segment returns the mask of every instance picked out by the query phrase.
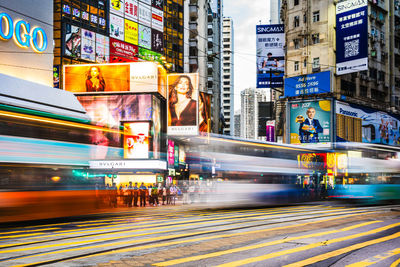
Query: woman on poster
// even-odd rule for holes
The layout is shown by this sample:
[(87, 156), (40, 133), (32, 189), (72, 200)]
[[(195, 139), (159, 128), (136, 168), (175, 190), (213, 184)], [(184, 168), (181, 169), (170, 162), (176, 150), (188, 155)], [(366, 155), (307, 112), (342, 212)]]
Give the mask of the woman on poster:
[(210, 116), (208, 109), (209, 103), (207, 97), (205, 93), (200, 93), (199, 96), (200, 100), (199, 103), (199, 131), (202, 132), (208, 132), (208, 125)]
[(192, 95), (194, 90), (190, 77), (186, 75), (180, 75), (176, 80), (170, 87), (169, 94), (169, 108), (170, 112), (171, 122), (170, 126), (189, 126), (196, 125), (197, 101), (192, 99)]
[(97, 66), (91, 66), (87, 72), (86, 77), (86, 91), (89, 92), (94, 92), (105, 91), (105, 86), (106, 86), (104, 78), (103, 78), (99, 67)]

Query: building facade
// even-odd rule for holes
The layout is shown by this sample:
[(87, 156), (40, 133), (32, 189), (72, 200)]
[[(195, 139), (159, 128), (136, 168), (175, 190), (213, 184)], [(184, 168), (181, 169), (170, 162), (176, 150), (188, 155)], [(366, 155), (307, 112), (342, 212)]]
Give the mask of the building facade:
[(262, 138), (258, 136), (258, 127), (259, 123), (258, 118), (258, 106), (259, 102), (266, 102), (270, 100), (270, 96), (268, 90), (264, 89), (247, 88), (241, 92), (241, 111), (240, 116), (241, 130), (240, 134), (242, 138), (250, 139), (254, 139), (256, 140)]
[[(361, 140), (355, 132), (362, 132), (362, 140), (365, 142), (377, 139), (368, 127), (381, 128), (378, 124), (370, 126), (366, 125), (346, 127), (342, 124), (340, 111), (337, 107), (345, 105), (352, 105), (356, 110), (370, 109), (370, 113), (376, 113), (379, 121), (391, 117), (390, 121), (384, 123), (398, 129), (396, 116), (399, 106), (399, 91), (400, 81), (399, 77), (400, 55), (399, 28), (395, 26), (400, 24), (399, 3), (392, 1), (356, 1), (357, 3), (367, 7), (365, 20), (361, 19), (356, 22), (368, 26), (368, 34), (364, 43), (353, 42), (346, 52), (349, 58), (359, 53), (361, 49), (366, 48), (368, 61), (366, 68), (344, 74), (337, 73), (338, 39), (339, 23), (344, 19), (353, 19), (364, 15), (364, 11), (360, 12), (349, 10), (350, 17), (341, 18), (337, 13), (337, 6), (344, 2), (355, 2), (351, 0), (341, 1), (328, 0), (324, 1), (298, 0), (283, 1), (281, 12), (285, 27), (286, 39), (286, 57), (285, 72), (286, 82), (288, 78), (303, 75), (311, 75), (329, 71), (331, 75), (331, 83), (327, 91), (317, 94), (307, 94), (288, 97), (289, 102), (304, 100), (330, 99), (332, 103), (332, 136), (331, 141), (340, 140), (354, 141)], [(354, 22), (350, 22), (341, 28), (355, 26)], [(287, 117), (286, 128), (290, 127), (290, 122)], [(356, 38), (359, 36), (355, 35), (345, 38)], [(351, 133), (347, 134), (348, 129), (353, 129)], [(342, 138), (344, 132), (347, 138)], [(355, 129), (362, 126), (361, 130)]]
[(235, 131), (234, 128), (235, 127), (234, 122), (234, 57), (232, 53), (234, 49), (234, 41), (233, 22), (232, 18), (226, 17), (223, 20), (223, 38), (222, 42), (223, 48), (222, 62), (223, 68), (223, 82), (222, 87), (223, 89), (221, 94), (222, 102), (222, 110), (225, 122), (224, 134), (229, 135), (233, 135)]

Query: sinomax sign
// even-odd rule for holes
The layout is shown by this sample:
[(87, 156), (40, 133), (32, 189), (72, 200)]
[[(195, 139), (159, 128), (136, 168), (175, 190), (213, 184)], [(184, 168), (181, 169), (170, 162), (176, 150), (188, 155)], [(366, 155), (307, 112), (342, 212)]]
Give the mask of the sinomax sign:
[(23, 48), (27, 48), (31, 47), (35, 52), (40, 53), (44, 52), (48, 46), (47, 36), (45, 32), (42, 28), (38, 27), (32, 27), (27, 21), (21, 20), (14, 21), (10, 15), (6, 13), (0, 13), (0, 39), (7, 41), (14, 38), (14, 41), (18, 46)]

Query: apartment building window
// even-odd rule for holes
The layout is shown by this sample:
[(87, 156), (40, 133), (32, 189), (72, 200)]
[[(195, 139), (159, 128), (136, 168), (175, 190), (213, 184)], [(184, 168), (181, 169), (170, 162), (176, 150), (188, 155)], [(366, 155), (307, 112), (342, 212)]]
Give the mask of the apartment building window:
[(320, 43), (319, 33), (315, 34), (312, 34), (312, 40), (313, 44), (317, 44)]
[(294, 6), (299, 5), (299, 0), (294, 0)]
[(295, 39), (293, 40), (294, 44), (294, 48), (296, 49), (299, 49), (300, 47), (300, 40), (299, 39)]
[(308, 39), (309, 38), (305, 37), (303, 39), (303, 46), (307, 46), (308, 44)]
[(307, 23), (307, 16), (306, 12), (303, 16), (303, 22), (306, 23)]
[(381, 71), (379, 71), (378, 74), (378, 80), (381, 81), (385, 81), (385, 72)]
[(294, 27), (299, 27), (299, 16), (295, 16), (294, 19)]
[(306, 68), (307, 66), (307, 59), (304, 59), (303, 63), (303, 67)]
[(299, 61), (295, 61), (294, 64), (294, 71), (299, 71)]
[(316, 22), (320, 21), (320, 15), (319, 11), (315, 11), (314, 13), (313, 11), (313, 22)]
[(320, 59), (318, 56), (317, 58), (313, 58), (313, 66), (312, 64), (313, 69), (316, 69), (320, 67)]

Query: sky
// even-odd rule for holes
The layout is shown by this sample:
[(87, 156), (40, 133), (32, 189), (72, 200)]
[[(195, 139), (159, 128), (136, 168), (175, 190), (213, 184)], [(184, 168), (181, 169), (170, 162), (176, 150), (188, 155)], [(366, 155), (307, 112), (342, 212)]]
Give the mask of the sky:
[(233, 19), (234, 41), (234, 87), (235, 91), (234, 100), (234, 107), (235, 111), (240, 109), (240, 92), (247, 88), (256, 86), (256, 25), (261, 24), (269, 24), (269, 0), (223, 0), (223, 17), (230, 17)]

